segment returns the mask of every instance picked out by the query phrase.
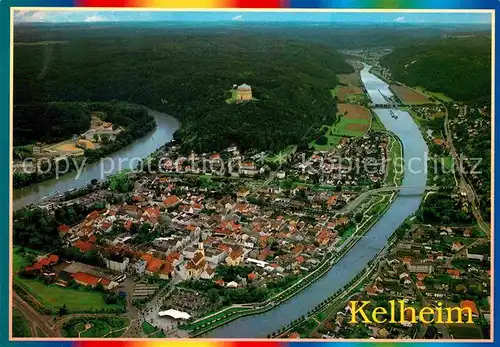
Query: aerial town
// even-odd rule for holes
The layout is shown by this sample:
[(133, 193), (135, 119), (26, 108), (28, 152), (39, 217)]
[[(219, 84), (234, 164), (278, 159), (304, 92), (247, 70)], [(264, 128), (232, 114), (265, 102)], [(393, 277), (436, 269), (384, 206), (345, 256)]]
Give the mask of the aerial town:
[[(252, 32), (243, 41), (237, 32), (222, 39), (216, 29), (208, 30), (214, 43), (198, 33), (190, 33), (194, 41), (160, 26), (157, 33), (141, 38), (141, 25), (134, 34), (125, 29), (109, 29), (119, 39), (105, 52), (101, 52), (107, 34), (99, 26), (88, 36), (87, 59), (96, 58), (83, 63), (74, 51), (70, 60), (93, 75), (91, 83), (85, 79), (70, 98), (63, 77), (53, 74), (54, 83), (36, 97), (17, 92), (14, 128), (12, 242), (11, 256), (12, 338), (256, 338), (281, 339), (490, 339), (492, 318), (491, 181), (491, 106), (482, 82), (490, 79), (487, 48), (491, 38), (486, 28), (473, 43), (468, 35), (445, 36), (440, 29), (420, 29), (435, 40), (422, 45), (435, 60), (452, 44), (460, 55), (471, 44), (479, 45), (478, 72), (476, 94), (464, 96), (454, 81), (440, 75), (438, 92), (418, 72), (424, 54), (418, 49), (407, 51), (401, 48), (423, 39), (407, 27), (399, 42), (379, 27), (383, 44), (375, 46), (364, 38), (367, 29), (343, 29), (346, 36), (353, 35), (360, 44), (342, 41), (344, 46), (327, 53), (314, 40), (328, 40), (321, 26), (304, 29), (308, 34), (298, 40), (264, 40), (265, 34)], [(137, 49), (154, 67), (137, 66), (133, 82), (113, 82), (123, 65), (112, 63), (106, 78), (99, 79), (105, 69), (92, 70)], [(33, 79), (25, 40), (31, 32), (20, 24), (16, 83), (24, 85)], [(186, 51), (194, 61), (203, 60), (203, 73), (188, 69)], [(160, 74), (165, 56), (183, 66)], [(34, 25), (34, 32), (63, 35), (55, 28)], [(44, 43), (65, 55), (65, 40)], [(140, 84), (155, 74), (164, 76), (156, 83)], [(81, 47), (81, 28), (76, 26), (74, 39)], [(37, 121), (46, 117), (57, 125), (46, 127)], [(254, 58), (255, 66), (243, 65), (244, 55)], [(301, 61), (307, 58), (307, 74), (300, 72)], [(336, 69), (325, 70), (323, 62), (335, 62)], [(222, 72), (230, 62), (238, 73)], [(162, 47), (157, 40), (165, 34), (168, 44)], [(380, 319), (382, 310), (392, 319)], [(135, 42), (130, 47), (120, 41)]]

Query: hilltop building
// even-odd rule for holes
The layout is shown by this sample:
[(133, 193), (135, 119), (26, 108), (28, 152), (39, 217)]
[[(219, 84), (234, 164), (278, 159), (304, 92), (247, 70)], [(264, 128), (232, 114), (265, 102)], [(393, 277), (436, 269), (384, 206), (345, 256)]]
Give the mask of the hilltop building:
[(237, 87), (236, 93), (237, 97), (237, 101), (247, 101), (252, 100), (252, 90), (250, 86), (244, 83)]

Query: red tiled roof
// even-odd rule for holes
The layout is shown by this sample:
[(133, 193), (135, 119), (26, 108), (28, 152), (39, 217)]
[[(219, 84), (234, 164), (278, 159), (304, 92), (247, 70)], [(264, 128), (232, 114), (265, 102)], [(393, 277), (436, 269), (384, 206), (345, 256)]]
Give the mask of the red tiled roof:
[(180, 202), (180, 200), (177, 196), (173, 195), (167, 197), (163, 202), (166, 207), (170, 207), (175, 205)]
[(158, 272), (163, 264), (164, 264), (163, 260), (155, 258), (153, 258), (149, 261), (148, 262), (147, 267), (147, 271), (154, 273)]
[(66, 233), (70, 231), (70, 227), (65, 224), (63, 224), (58, 227), (58, 231), (62, 233)]
[(478, 310), (474, 301), (468, 300), (464, 300), (460, 302), (460, 305), (461, 309), (468, 308), (470, 308), (472, 313), (476, 315), (478, 315)]
[(87, 284), (89, 285), (96, 286), (99, 282), (100, 278), (92, 275), (81, 272), (78, 272), (73, 274), (73, 278), (78, 282), (82, 282)]
[(78, 248), (81, 252), (86, 252), (91, 250), (94, 249), (95, 245), (93, 243), (89, 242), (85, 242), (81, 240), (77, 240), (74, 245), (74, 247)]
[(93, 220), (97, 219), (100, 215), (100, 213), (96, 210), (94, 210), (94, 211), (87, 215), (86, 219)]

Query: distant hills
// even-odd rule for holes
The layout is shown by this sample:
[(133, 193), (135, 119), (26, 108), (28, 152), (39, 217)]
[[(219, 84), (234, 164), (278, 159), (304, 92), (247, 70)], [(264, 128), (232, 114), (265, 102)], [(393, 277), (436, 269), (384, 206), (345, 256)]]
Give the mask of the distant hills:
[(455, 100), (472, 103), (488, 103), (491, 96), (491, 37), (484, 35), (469, 35), (463, 34), (418, 41), (411, 44), (398, 47), (391, 53), (381, 58), (381, 64), (390, 69), (395, 80), (399, 81), (411, 86), (420, 86), (430, 91), (441, 92)]
[[(143, 105), (169, 113), (181, 119), (180, 133), (185, 150), (216, 151), (235, 143), (242, 148), (256, 148), (260, 150), (279, 149), (291, 144), (310, 141), (326, 118), (337, 113), (330, 91), (337, 83), (337, 74), (353, 72), (353, 68), (333, 49), (317, 43), (306, 42), (259, 33), (240, 31), (228, 35), (215, 30), (190, 32), (166, 29), (144, 30), (131, 27), (82, 30), (74, 26), (72, 30), (41, 26), (27, 28), (23, 36), (58, 43), (21, 45), (15, 45), (14, 58), (15, 103), (66, 101), (124, 101)], [(231, 96), (229, 88), (242, 83), (250, 84), (256, 101), (240, 104), (229, 104), (225, 101)]]

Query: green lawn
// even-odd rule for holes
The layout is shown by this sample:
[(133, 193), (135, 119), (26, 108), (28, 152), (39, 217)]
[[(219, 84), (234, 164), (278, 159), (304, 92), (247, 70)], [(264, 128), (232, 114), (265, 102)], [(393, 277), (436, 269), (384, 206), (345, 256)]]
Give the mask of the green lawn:
[(387, 170), (388, 170), (387, 179), (388, 184), (393, 185), (399, 185), (403, 177), (404, 173), (404, 167), (402, 146), (399, 140), (391, 136), (388, 147), (389, 154), (389, 158)]
[(159, 329), (157, 329), (148, 322), (146, 321), (145, 321), (141, 324), (143, 332), (147, 335), (149, 335), (157, 331)]
[(298, 146), (294, 145), (290, 145), (285, 148), (285, 149), (274, 155), (265, 157), (267, 158), (264, 159), (269, 162), (277, 162), (279, 163), (284, 161), (289, 156), (296, 152)]
[(350, 94), (346, 95), (344, 102), (346, 103), (357, 104), (367, 104), (371, 101), (370, 100), (367, 95), (363, 93), (364, 94)]
[(371, 130), (374, 131), (382, 131), (386, 130), (385, 126), (384, 126), (375, 112), (370, 112), (372, 113), (372, 117)]
[(119, 304), (115, 304), (109, 305), (104, 302), (104, 295), (99, 292), (65, 288), (55, 285), (46, 285), (42, 282), (37, 280), (23, 278), (16, 276), (14, 281), (27, 290), (43, 304), (48, 307), (56, 310), (66, 305), (66, 308), (70, 311), (81, 311), (91, 309), (113, 309), (122, 308), (123, 306)]
[(447, 102), (452, 102), (453, 100), (453, 99), (443, 94), (444, 93), (431, 92), (422, 87), (418, 86), (413, 88), (418, 91), (433, 97), (440, 100), (440, 101)]
[(367, 211), (364, 212), (365, 216), (376, 215), (382, 212), (387, 205), (387, 204), (390, 200), (391, 194), (387, 194), (389, 195), (383, 195), (383, 198), (377, 195), (376, 200), (377, 198), (376, 203), (371, 206)]
[(236, 307), (238, 308), (233, 308), (226, 310), (225, 311), (214, 315), (215, 316), (208, 317), (197, 322), (186, 325), (185, 329), (188, 330), (195, 330), (201, 328), (204, 324), (206, 328), (206, 326), (212, 324), (217, 324), (219, 320), (220, 321), (224, 319), (226, 319), (231, 315), (239, 312), (243, 312), (247, 310), (249, 310), (249, 308), (240, 307), (240, 308)]
[(369, 124), (370, 120), (353, 119), (349, 119), (345, 116), (341, 116), (340, 121), (336, 124), (330, 126), (325, 124), (323, 127), (328, 129), (324, 135), (328, 140), (327, 144), (323, 145), (317, 144), (315, 139), (309, 143), (309, 147), (318, 150), (328, 150), (338, 145), (338, 144), (343, 137), (358, 137), (363, 135), (366, 133), (363, 131), (358, 131), (345, 128), (350, 124)]
[(453, 161), (452, 163), (452, 158), (451, 156), (447, 156), (442, 158), (442, 162), (447, 171), (450, 172), (452, 169)]
[(25, 257), (22, 255), (18, 253), (14, 252), (12, 262), (13, 260), (13, 269), (14, 273), (15, 273), (21, 269), (29, 265), (29, 264)]
[(230, 89), (229, 91), (231, 94), (231, 98), (230, 96), (227, 100), (226, 98), (226, 102), (230, 104), (236, 101), (236, 89)]
[(29, 265), (30, 265), (28, 259), (27, 261), (27, 256), (29, 255), (35, 257), (39, 255), (40, 255), (40, 253), (36, 251), (30, 249), (24, 248), (23, 252), (20, 251), (20, 247), (16, 246), (15, 246), (13, 250), (12, 263), (13, 261), (13, 269), (14, 273), (23, 268)]
[(354, 119), (348, 119), (347, 117), (343, 116), (342, 116), (339, 122), (331, 128), (332, 135), (339, 136), (355, 137), (362, 136), (365, 132), (363, 131), (349, 130), (345, 128), (350, 124), (369, 124), (370, 120)]

